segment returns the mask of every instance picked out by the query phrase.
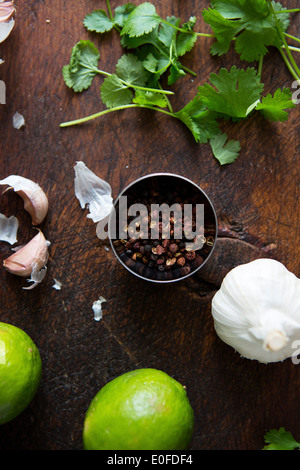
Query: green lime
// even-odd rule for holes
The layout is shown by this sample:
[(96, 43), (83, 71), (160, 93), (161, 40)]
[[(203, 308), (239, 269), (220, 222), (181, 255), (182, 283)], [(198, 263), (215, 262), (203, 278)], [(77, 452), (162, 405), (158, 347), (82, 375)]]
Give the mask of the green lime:
[(83, 445), (85, 450), (182, 450), (187, 448), (192, 436), (194, 425), (194, 414), (186, 393), (185, 389), (181, 384), (164, 372), (154, 369), (146, 368), (132, 371), (123, 374), (104, 385), (95, 396), (91, 402), (85, 416), (83, 430)]
[(41, 376), (41, 370), (42, 366), (39, 351), (30, 337), (21, 329), (15, 326), (5, 323), (0, 322), (0, 425), (10, 421), (22, 412), (31, 402), (37, 390)]

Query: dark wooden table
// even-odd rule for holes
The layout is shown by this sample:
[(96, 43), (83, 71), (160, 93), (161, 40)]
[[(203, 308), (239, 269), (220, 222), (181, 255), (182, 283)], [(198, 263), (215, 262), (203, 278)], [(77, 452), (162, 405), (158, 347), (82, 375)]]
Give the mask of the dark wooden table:
[[(209, 145), (196, 144), (189, 132), (179, 121), (149, 110), (132, 110), (112, 114), (86, 125), (63, 129), (58, 126), (61, 122), (90, 114), (104, 108), (99, 99), (99, 88), (102, 78), (97, 76), (88, 92), (78, 95), (64, 85), (61, 69), (68, 62), (72, 48), (79, 39), (92, 39), (100, 50), (102, 69), (113, 72), (122, 52), (116, 31), (101, 37), (87, 32), (81, 23), (84, 16), (95, 8), (106, 8), (105, 2), (45, 0), (30, 2), (17, 2), (16, 26), (9, 38), (0, 47), (0, 57), (6, 61), (0, 67), (0, 78), (6, 83), (6, 105), (0, 105), (0, 140), (1, 156), (0, 179), (14, 173), (30, 178), (42, 186), (49, 198), (49, 213), (40, 228), (51, 243), (47, 276), (42, 284), (32, 291), (22, 290), (27, 281), (0, 269), (1, 289), (1, 321), (11, 323), (25, 330), (39, 347), (43, 365), (43, 375), (38, 392), (29, 407), (14, 420), (0, 427), (0, 449), (82, 450), (82, 431), (84, 416), (92, 397), (106, 382), (131, 369), (149, 367), (163, 370), (185, 385), (195, 414), (195, 430), (190, 449), (223, 450), (262, 449), (265, 431), (283, 426), (300, 440), (300, 429), (298, 416), (300, 381), (299, 367), (290, 360), (267, 365), (243, 359), (216, 336), (210, 311), (211, 299), (226, 272), (235, 265), (263, 256), (273, 256), (285, 264), (287, 268), (299, 276), (299, 108), (293, 108), (286, 123), (272, 124), (257, 116), (236, 124), (226, 123), (231, 138), (239, 138), (242, 145), (241, 156), (231, 165), (221, 167), (212, 154)], [(134, 179), (152, 172), (173, 172), (191, 179), (205, 190), (214, 204), (220, 225), (219, 238), (212, 262), (202, 272), (176, 284), (156, 285), (137, 279), (124, 269), (96, 236), (94, 224), (80, 207), (74, 193), (74, 164), (83, 160), (91, 170), (111, 184), (114, 197)], [(173, 107), (178, 109), (194, 96), (197, 86), (207, 81), (211, 72), (240, 63), (233, 50), (223, 57), (212, 57), (209, 52), (211, 38), (201, 38), (183, 62), (197, 72), (197, 78), (185, 77), (174, 86)], [(209, 2), (161, 0), (154, 3), (162, 17), (174, 14), (186, 20), (193, 14), (197, 16), (197, 31), (211, 32), (200, 16), (201, 9), (209, 6)], [(291, 87), (293, 80), (276, 50), (265, 57), (262, 80), (265, 84), (265, 93), (274, 91), (279, 86)], [(35, 234), (20, 197), (11, 191), (0, 197), (0, 212), (18, 217), (20, 225), (18, 244), (22, 244)], [(92, 304), (100, 295), (106, 298), (101, 322), (94, 321)], [(16, 111), (24, 115), (26, 126), (19, 130), (13, 128), (12, 119)], [(12, 252), (9, 244), (1, 242), (0, 247), (1, 263)], [(292, 16), (289, 32), (296, 35), (300, 17)], [(54, 278), (62, 283), (62, 290), (53, 289)], [(296, 7), (296, 1), (285, 2), (288, 7)], [(111, 0), (112, 9), (120, 3)]]

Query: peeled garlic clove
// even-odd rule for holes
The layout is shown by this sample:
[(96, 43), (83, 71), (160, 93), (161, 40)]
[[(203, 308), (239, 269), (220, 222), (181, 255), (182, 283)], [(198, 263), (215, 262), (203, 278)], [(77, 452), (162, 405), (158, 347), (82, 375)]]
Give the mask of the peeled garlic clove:
[(262, 363), (266, 363), (282, 361), (296, 354), (296, 347), (300, 337), (300, 280), (281, 263), (271, 259), (260, 259), (238, 266), (230, 271), (225, 277), (218, 292), (214, 296), (212, 300), (212, 314), (217, 335), (227, 344), (231, 346), (243, 357), (256, 360)]
[(20, 276), (24, 277), (31, 276), (32, 272), (38, 272), (42, 270), (47, 263), (48, 259), (48, 250), (49, 242), (45, 238), (42, 232), (41, 231), (29, 242), (14, 253), (8, 258), (3, 261), (3, 265), (6, 270), (11, 273)]
[(9, 185), (11, 190), (12, 187), (22, 198), (24, 202), (24, 208), (31, 216), (33, 225), (39, 225), (45, 218), (49, 208), (48, 199), (46, 195), (42, 189), (38, 184), (27, 178), (21, 176), (15, 175), (11, 175), (6, 178), (0, 181), (0, 185)]

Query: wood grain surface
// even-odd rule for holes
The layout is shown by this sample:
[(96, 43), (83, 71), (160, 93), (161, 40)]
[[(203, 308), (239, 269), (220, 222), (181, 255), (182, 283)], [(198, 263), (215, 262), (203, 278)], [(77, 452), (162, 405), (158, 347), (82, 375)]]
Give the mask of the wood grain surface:
[[(263, 256), (271, 256), (283, 262), (290, 271), (300, 276), (299, 255), (299, 106), (290, 111), (288, 122), (273, 124), (256, 115), (240, 123), (226, 123), (225, 129), (231, 137), (241, 139), (242, 153), (232, 165), (220, 166), (207, 144), (196, 144), (189, 132), (180, 122), (150, 110), (131, 110), (111, 114), (81, 126), (61, 129), (59, 123), (97, 112), (104, 108), (99, 98), (100, 77), (96, 77), (90, 89), (82, 94), (76, 94), (65, 86), (60, 70), (69, 60), (72, 47), (81, 39), (92, 39), (101, 52), (101, 69), (113, 72), (122, 52), (116, 31), (100, 36), (87, 32), (81, 21), (94, 8), (105, 8), (105, 1), (38, 0), (23, 2), (17, 0), (16, 27), (9, 38), (0, 45), (0, 57), (6, 61), (0, 67), (0, 79), (6, 83), (6, 105), (0, 105), (0, 179), (15, 173), (39, 182), (48, 195), (49, 212), (41, 228), (50, 243), (48, 269), (44, 282), (32, 291), (22, 290), (27, 281), (0, 269), (1, 294), (0, 321), (14, 324), (27, 332), (39, 348), (43, 364), (43, 374), (39, 389), (30, 406), (14, 420), (0, 427), (0, 450), (81, 450), (83, 420), (91, 399), (106, 382), (129, 370), (146, 367), (154, 367), (165, 371), (184, 385), (195, 413), (195, 429), (190, 448), (196, 450), (253, 450), (263, 448), (265, 431), (283, 426), (300, 440), (299, 409), (300, 372), (291, 360), (265, 365), (242, 358), (216, 336), (210, 311), (211, 298), (228, 270), (238, 264)], [(170, 172), (185, 176), (201, 186), (213, 202), (219, 221), (219, 238), (213, 257), (203, 271), (181, 282), (162, 286), (137, 279), (121, 266), (106, 243), (97, 239), (94, 224), (80, 207), (74, 193), (74, 164), (82, 160), (93, 171), (111, 184), (114, 198), (128, 184), (139, 177), (154, 172)], [(197, 73), (197, 77), (185, 76), (172, 88), (176, 95), (172, 99), (174, 110), (178, 110), (195, 95), (197, 87), (208, 80), (210, 73), (234, 64), (244, 66), (231, 48), (226, 56), (212, 57), (209, 52), (211, 38), (200, 38), (183, 62)], [(199, 14), (210, 2), (190, 0), (160, 0), (154, 2), (161, 17), (175, 14), (186, 21), (192, 14), (197, 16), (197, 31), (211, 32)], [(291, 87), (293, 80), (277, 52), (273, 50), (265, 57), (262, 78), (267, 93), (284, 86)], [(19, 221), (18, 244), (24, 243), (36, 233), (18, 195), (11, 191), (0, 196), (0, 213), (16, 215)], [(94, 321), (92, 304), (100, 296), (106, 297), (101, 322)], [(13, 128), (12, 119), (16, 111), (24, 115), (26, 126), (19, 130)], [(11, 254), (10, 244), (0, 242), (0, 263)], [(290, 34), (299, 34), (299, 16), (291, 17)], [(54, 278), (62, 283), (62, 290), (53, 289)], [(289, 9), (297, 6), (297, 0), (284, 2)], [(120, 3), (111, 0), (112, 9)]]

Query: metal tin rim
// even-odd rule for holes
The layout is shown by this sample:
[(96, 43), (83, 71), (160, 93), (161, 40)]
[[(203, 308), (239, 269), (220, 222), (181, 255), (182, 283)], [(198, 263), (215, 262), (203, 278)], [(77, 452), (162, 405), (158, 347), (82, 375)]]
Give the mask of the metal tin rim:
[(193, 271), (189, 273), (184, 276), (174, 279), (163, 280), (159, 280), (147, 278), (137, 273), (131, 269), (121, 260), (116, 251), (112, 242), (110, 235), (110, 231), (111, 215), (109, 216), (108, 223), (108, 236), (112, 250), (114, 254), (122, 266), (127, 269), (130, 273), (143, 280), (157, 284), (164, 284), (176, 282), (180, 281), (189, 277), (194, 274), (202, 268), (207, 262), (211, 256), (214, 250), (216, 244), (218, 231), (217, 232), (218, 224), (217, 217), (215, 209), (210, 199), (204, 190), (198, 185), (191, 180), (181, 175), (176, 174), (172, 173), (158, 172), (160, 173), (153, 173), (145, 175), (135, 180), (127, 185), (119, 194), (114, 202), (114, 206), (115, 208), (121, 196), (129, 190), (133, 186), (139, 182), (145, 179), (156, 177), (164, 176), (177, 178), (181, 179), (197, 188), (204, 196), (209, 203), (213, 213), (215, 221), (216, 234), (215, 235), (214, 243), (209, 254), (202, 264)]

